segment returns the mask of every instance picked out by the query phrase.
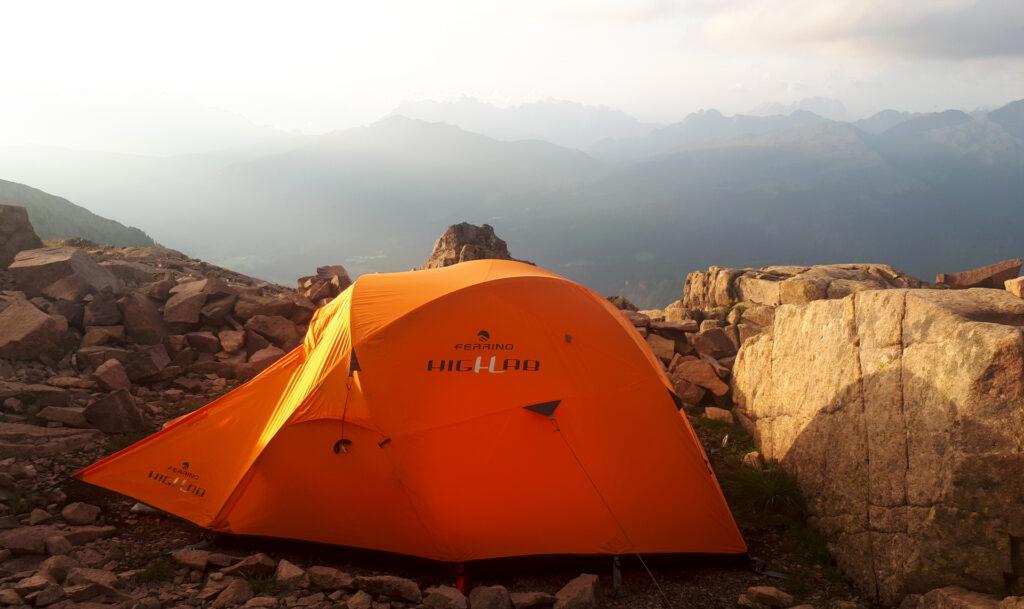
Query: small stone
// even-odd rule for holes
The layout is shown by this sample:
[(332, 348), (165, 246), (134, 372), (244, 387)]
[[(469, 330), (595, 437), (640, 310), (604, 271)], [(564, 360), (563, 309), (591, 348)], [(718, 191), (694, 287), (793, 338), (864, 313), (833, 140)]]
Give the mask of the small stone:
[[(276, 562), (266, 554), (262, 553), (258, 553), (245, 558), (231, 566), (222, 569), (223, 573), (229, 575), (242, 574), (252, 576), (268, 576), (274, 573), (276, 566)], [(212, 559), (212, 556), (207, 559)]]
[(226, 578), (227, 583), (210, 605), (211, 609), (218, 609), (227, 607), (231, 607), (245, 603), (253, 597), (253, 591), (251, 586), (245, 579), (237, 578)]
[(281, 559), (278, 563), (274, 575), (275, 581), (283, 585), (293, 587), (305, 587), (310, 583), (305, 573), (301, 568), (286, 560)]
[(516, 609), (543, 609), (553, 606), (557, 599), (554, 595), (542, 592), (528, 592), (524, 593), (511, 593), (512, 606)]
[(13, 585), (13, 589), (21, 595), (23, 596), (41, 590), (51, 583), (47, 578), (40, 575), (33, 575), (19, 580)]
[(52, 519), (52, 515), (44, 509), (36, 508), (29, 513), (29, 525), (32, 526), (48, 522)]
[(384, 575), (380, 576), (359, 576), (354, 579), (354, 586), (373, 595), (381, 595), (396, 599), (418, 603), (421, 599), (422, 595), (418, 585), (412, 580), (395, 576)]
[(118, 580), (116, 574), (109, 570), (80, 567), (74, 567), (68, 573), (66, 579), (66, 583), (71, 585), (96, 584), (113, 589), (116, 585)]
[(41, 563), (37, 571), (41, 575), (49, 579), (58, 583), (64, 582), (69, 572), (73, 569), (80, 566), (77, 560), (67, 556), (59, 555), (48, 558)]
[(423, 605), (431, 609), (467, 609), (468, 605), (465, 595), (457, 589), (449, 586), (437, 586), (426, 589), (426, 595), (423, 600)]
[(316, 587), (327, 590), (336, 590), (346, 588), (351, 588), (353, 584), (353, 577), (347, 573), (331, 567), (323, 566), (313, 566), (308, 569), (307, 574), (311, 583)]
[(475, 609), (512, 609), (513, 606), (509, 592), (504, 586), (494, 585), (496, 586), (478, 586), (472, 589), (469, 596), (469, 605)]
[(738, 598), (736, 603), (738, 607), (742, 607), (748, 609), (763, 609), (763, 606), (757, 603), (752, 600), (745, 594), (740, 594)]
[(784, 608), (792, 606), (795, 600), (793, 596), (777, 588), (769, 586), (752, 586), (747, 589), (746, 596), (755, 602), (772, 607)]
[(593, 609), (599, 607), (602, 602), (602, 595), (598, 576), (590, 574), (582, 574), (568, 583), (556, 593), (555, 609)]
[(46, 537), (44, 541), (46, 553), (52, 556), (61, 556), (69, 554), (73, 548), (73, 544), (63, 535), (51, 535), (53, 536)]
[(248, 600), (242, 607), (250, 609), (266, 609), (273, 608), (278, 606), (278, 599), (270, 596), (257, 596)]
[(63, 599), (65, 595), (64, 589), (59, 585), (55, 583), (50, 583), (37, 593), (34, 599), (35, 606), (42, 607), (50, 605)]
[(707, 406), (704, 411), (704, 416), (709, 419), (730, 424), (735, 424), (735, 419), (731, 410), (715, 407)]
[(373, 597), (365, 591), (358, 591), (348, 599), (346, 605), (348, 609), (372, 609), (373, 605)]
[(93, 375), (95, 379), (101, 387), (108, 391), (127, 390), (131, 389), (131, 383), (123, 365), (118, 359), (108, 359), (95, 369)]
[(759, 469), (763, 469), (765, 466), (765, 461), (761, 453), (757, 451), (750, 451), (743, 456), (742, 463), (745, 466)]
[(93, 505), (81, 502), (75, 502), (69, 504), (63, 508), (61, 514), (65, 521), (73, 525), (89, 525), (94, 524), (100, 513), (100, 508)]
[(188, 568), (196, 570), (201, 572), (206, 570), (209, 560), (210, 552), (202, 550), (195, 550), (186, 549), (176, 551), (171, 554), (172, 559), (179, 564)]

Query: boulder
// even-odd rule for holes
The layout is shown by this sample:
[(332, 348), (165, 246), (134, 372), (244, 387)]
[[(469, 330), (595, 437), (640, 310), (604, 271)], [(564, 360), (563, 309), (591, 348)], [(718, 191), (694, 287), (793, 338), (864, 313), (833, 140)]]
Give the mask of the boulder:
[(861, 291), (845, 298), (777, 308), (772, 328), (745, 344), (733, 368), (733, 395), (741, 422), (752, 431), (765, 458), (778, 461), (797, 476), (816, 525), (825, 534), (839, 566), (865, 594), (894, 605), (906, 594), (955, 584), (982, 591), (1001, 591), (1011, 550), (1024, 535), (1024, 456), (1024, 423), (1019, 406), (1024, 400), (1024, 301), (1001, 289)]
[(155, 344), (129, 353), (124, 369), (130, 380), (134, 382), (144, 382), (156, 376), (170, 364), (171, 360), (163, 344)]
[(131, 386), (131, 382), (123, 365), (119, 360), (113, 358), (106, 361), (94, 370), (93, 376), (99, 385), (108, 391), (126, 390), (130, 390)]
[(111, 359), (115, 359), (123, 363), (129, 360), (129, 352), (122, 348), (103, 346), (97, 346), (93, 347), (84, 347), (79, 349), (76, 353), (75, 357), (78, 369), (84, 372), (94, 370), (107, 361)]
[(384, 596), (393, 599), (417, 603), (421, 600), (422, 595), (418, 585), (412, 580), (395, 576), (385, 575), (378, 576), (359, 576), (354, 578), (354, 587), (376, 596)]
[(245, 344), (245, 332), (240, 330), (222, 330), (217, 335), (220, 343), (224, 351), (231, 353), (239, 351)]
[(674, 389), (677, 396), (684, 402), (691, 405), (697, 405), (703, 400), (707, 393), (705, 389), (694, 384), (684, 379), (673, 376), (674, 385)]
[(46, 549), (45, 541), (48, 536), (55, 534), (57, 528), (50, 526), (27, 526), (10, 529), (0, 530), (0, 548), (8, 550), (15, 555), (28, 554), (44, 554)]
[[(711, 363), (701, 359), (680, 360), (672, 370), (672, 378), (674, 382), (684, 381), (711, 391), (715, 396), (723, 396), (729, 393), (729, 387), (720, 377)], [(677, 389), (677, 395), (683, 396)]]
[(654, 334), (650, 334), (645, 339), (651, 350), (658, 359), (667, 364), (671, 361), (675, 353), (675, 341)]
[(287, 351), (296, 347), (300, 342), (301, 336), (296, 325), (287, 318), (280, 316), (255, 315), (246, 322), (245, 328), (252, 331), (268, 340), (273, 345)]
[(485, 224), (478, 226), (463, 222), (449, 227), (437, 240), (430, 256), (421, 268), (426, 269), (445, 267), (469, 260), (491, 259), (514, 260), (510, 255), (506, 242), (497, 237), (492, 226)]
[(492, 586), (477, 586), (471, 590), (468, 598), (470, 607), (474, 609), (513, 609), (511, 597), (508, 591), (504, 586), (496, 585)]
[(12, 423), (0, 423), (0, 458), (13, 457), (23, 458), (28, 457), (57, 455), (90, 447), (102, 440), (102, 434), (94, 429), (51, 428)]
[(711, 267), (706, 271), (689, 272), (685, 281), (682, 307), (691, 310), (705, 310), (717, 307), (730, 307), (742, 303), (775, 306), (782, 304), (804, 304), (815, 300), (841, 298), (857, 291), (897, 288), (916, 288), (922, 286), (920, 281), (887, 265), (877, 264), (835, 264), (811, 266), (774, 266), (757, 269), (734, 269)]
[(1020, 298), (1024, 298), (1024, 276), (1006, 280), (1004, 284), (1005, 289), (1014, 295)]
[(169, 324), (180, 324), (186, 326), (193, 326), (199, 323), (201, 316), (202, 310), (206, 302), (207, 295), (202, 292), (180, 292), (182, 293), (171, 294), (164, 306), (163, 315), (163, 320)]
[(21, 297), (0, 295), (0, 358), (27, 360), (45, 357), (59, 358), (67, 346), (66, 341), (68, 326), (66, 319), (49, 315), (40, 310), (30, 302)]
[(208, 331), (201, 331), (199, 332), (191, 332), (185, 335), (188, 345), (197, 351), (203, 353), (215, 353), (221, 350), (220, 340), (218, 336)]
[(121, 389), (112, 392), (106, 396), (91, 403), (84, 410), (85, 417), (90, 425), (106, 433), (124, 433), (145, 431), (146, 427), (145, 422), (132, 396), (128, 391)]
[(0, 268), (5, 268), (14, 260), (17, 253), (21, 251), (42, 248), (44, 244), (35, 232), (29, 220), (27, 211), (24, 207), (9, 205), (0, 205)]
[(596, 575), (582, 574), (568, 583), (556, 593), (555, 609), (596, 609), (602, 605), (602, 596), (599, 579)]
[(737, 350), (737, 346), (723, 328), (717, 327), (710, 327), (693, 334), (688, 335), (689, 342), (699, 354), (717, 358), (735, 354)]
[(628, 311), (637, 312), (639, 308), (622, 295), (615, 295), (607, 297), (607, 299), (612, 305), (621, 310)]
[(270, 316), (277, 315), (287, 318), (295, 312), (295, 304), (288, 299), (244, 294), (239, 295), (233, 310), (234, 314), (238, 319), (247, 320), (256, 315), (265, 315)]
[(1021, 273), (1022, 261), (1019, 257), (964, 271), (952, 273), (939, 273), (936, 278), (936, 284), (959, 289), (980, 287), (985, 288), (1003, 288), (1006, 281), (1015, 278)]
[(85, 306), (83, 321), (86, 326), (114, 326), (119, 324), (121, 320), (121, 313), (117, 303), (117, 298), (113, 291), (109, 289), (104, 289), (93, 297)]
[(89, 426), (84, 414), (84, 409), (79, 407), (70, 407), (48, 406), (38, 412), (36, 416), (44, 420), (61, 424), (68, 427), (83, 428)]
[(159, 343), (163, 340), (167, 333), (163, 318), (154, 301), (140, 292), (131, 292), (119, 301), (119, 306), (123, 317), (126, 335), (139, 344), (150, 345)]
[(57, 299), (61, 299), (75, 302), (80, 301), (88, 294), (95, 294), (107, 289), (117, 293), (122, 290), (122, 284), (110, 271), (98, 265), (85, 253), (77, 248), (67, 247), (55, 247), (25, 250), (18, 253), (9, 267), (19, 288), (30, 297), (44, 295)]
[(123, 343), (125, 336), (124, 326), (120, 325), (115, 325), (111, 326), (88, 326), (79, 347), (86, 347), (112, 345)]
[(298, 278), (298, 292), (306, 299), (319, 306), (325, 304), (337, 296), (349, 286), (352, 282), (345, 268), (339, 264), (317, 267), (316, 275)]
[(278, 563), (274, 574), (274, 578), (277, 583), (284, 586), (300, 588), (309, 586), (309, 580), (305, 571), (296, 565), (286, 560), (282, 559)]

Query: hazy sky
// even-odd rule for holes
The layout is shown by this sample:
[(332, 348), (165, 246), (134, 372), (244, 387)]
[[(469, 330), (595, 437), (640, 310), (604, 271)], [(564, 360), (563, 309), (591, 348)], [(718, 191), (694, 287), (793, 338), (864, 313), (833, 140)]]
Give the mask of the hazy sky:
[[(262, 125), (314, 133), (374, 121), (405, 99), (438, 98), (466, 94), (505, 104), (551, 97), (619, 108), (648, 121), (671, 122), (698, 108), (716, 107), (728, 113), (743, 112), (765, 102), (789, 102), (808, 96), (839, 97), (856, 117), (887, 107), (916, 110), (993, 106), (1024, 97), (1024, 0), (504, 0), (237, 1), (109, 2), (101, 0), (58, 2), (34, 0), (0, 4), (3, 33), (0, 37), (0, 113), (7, 115), (7, 141), (45, 130), (71, 130), (93, 120), (136, 120), (142, 125), (162, 115), (187, 114), (191, 104), (227, 110)], [(88, 145), (95, 132), (84, 129), (74, 144)]]

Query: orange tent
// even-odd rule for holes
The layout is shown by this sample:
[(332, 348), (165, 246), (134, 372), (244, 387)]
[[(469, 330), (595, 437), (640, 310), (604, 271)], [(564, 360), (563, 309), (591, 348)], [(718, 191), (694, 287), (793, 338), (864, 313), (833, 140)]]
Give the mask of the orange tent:
[(432, 270), (363, 276), (313, 317), (304, 343), (249, 382), (143, 440), (77, 473), (80, 479), (127, 495), (215, 531), (298, 539), (389, 551), (453, 562), (520, 555), (658, 553), (743, 553), (746, 549), (697, 438), (676, 407), (666, 375), (638, 333), (610, 303), (592, 291), (543, 269), (512, 261), (483, 260)]

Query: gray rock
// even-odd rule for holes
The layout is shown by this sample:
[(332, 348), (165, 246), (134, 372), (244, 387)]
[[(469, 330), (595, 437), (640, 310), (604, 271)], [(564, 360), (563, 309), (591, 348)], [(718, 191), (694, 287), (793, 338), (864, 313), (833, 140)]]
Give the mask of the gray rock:
[(750, 586), (746, 592), (746, 596), (755, 602), (770, 607), (783, 608), (792, 606), (795, 600), (793, 596), (777, 588), (769, 586)]
[(150, 345), (160, 343), (167, 334), (167, 330), (162, 317), (155, 302), (141, 292), (130, 292), (118, 302), (123, 317), (126, 335), (139, 344)]

